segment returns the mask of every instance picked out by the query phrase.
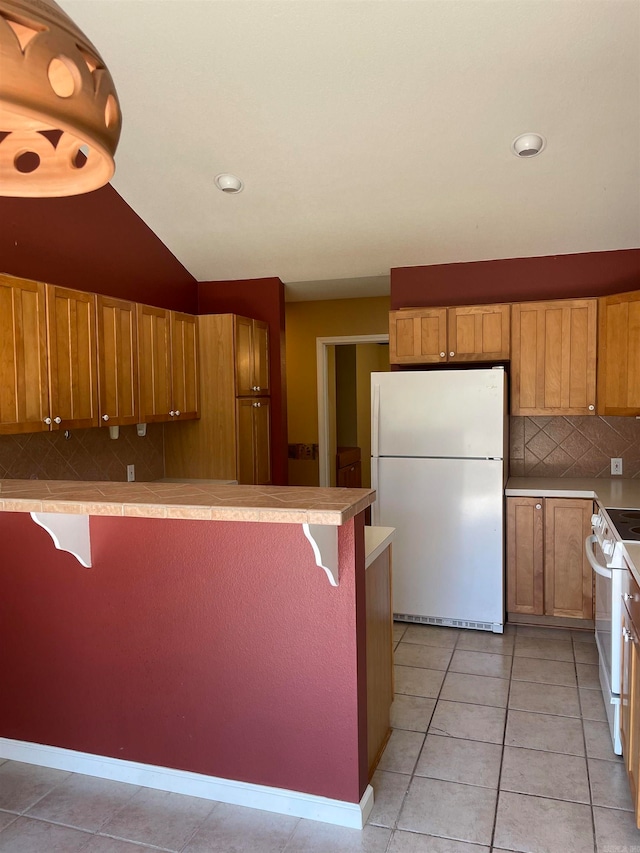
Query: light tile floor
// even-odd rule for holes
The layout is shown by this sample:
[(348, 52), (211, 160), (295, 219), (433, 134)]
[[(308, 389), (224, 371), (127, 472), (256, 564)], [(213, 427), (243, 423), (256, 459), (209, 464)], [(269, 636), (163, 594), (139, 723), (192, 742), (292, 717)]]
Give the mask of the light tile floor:
[(640, 853), (640, 832), (635, 827), (623, 763), (612, 751), (597, 676), (597, 657), (592, 636), (586, 633), (521, 627), (508, 629), (504, 636), (395, 623), (396, 696), (392, 710), (393, 732), (373, 781), (377, 803), (363, 832), (9, 761), (0, 763), (0, 853), (139, 853), (156, 850), (186, 853), (489, 853)]

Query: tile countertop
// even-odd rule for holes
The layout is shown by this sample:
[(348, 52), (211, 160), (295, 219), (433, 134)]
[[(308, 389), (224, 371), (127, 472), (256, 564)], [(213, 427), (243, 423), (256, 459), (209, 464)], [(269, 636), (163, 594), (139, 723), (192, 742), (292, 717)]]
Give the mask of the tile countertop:
[(370, 489), (231, 485), (197, 485), (190, 483), (61, 481), (0, 479), (0, 511), (65, 513), (95, 515), (275, 523), (303, 523), (339, 526), (368, 507), (375, 498), (375, 491)]
[(606, 478), (534, 478), (509, 478), (505, 491), (506, 496), (574, 498), (595, 498), (603, 507), (620, 508), (640, 508), (640, 479)]

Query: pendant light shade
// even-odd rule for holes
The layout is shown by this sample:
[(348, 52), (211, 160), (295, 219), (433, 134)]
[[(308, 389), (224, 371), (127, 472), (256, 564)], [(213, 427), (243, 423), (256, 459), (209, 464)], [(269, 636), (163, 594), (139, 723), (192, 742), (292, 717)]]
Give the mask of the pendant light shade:
[(0, 0), (0, 195), (18, 197), (55, 197), (79, 194), (95, 190), (109, 181), (115, 170), (113, 158), (121, 132), (121, 116), (119, 103), (111, 75), (96, 49), (73, 22), (53, 0)]

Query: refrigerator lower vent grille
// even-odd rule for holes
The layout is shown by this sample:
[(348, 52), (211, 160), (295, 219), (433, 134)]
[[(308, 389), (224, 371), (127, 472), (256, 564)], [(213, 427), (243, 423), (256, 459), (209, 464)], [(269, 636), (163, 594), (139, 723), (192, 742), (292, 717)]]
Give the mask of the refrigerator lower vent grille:
[(493, 631), (493, 623), (441, 618), (437, 617), (420, 616), (398, 613), (394, 613), (394, 620), (401, 621), (432, 625)]

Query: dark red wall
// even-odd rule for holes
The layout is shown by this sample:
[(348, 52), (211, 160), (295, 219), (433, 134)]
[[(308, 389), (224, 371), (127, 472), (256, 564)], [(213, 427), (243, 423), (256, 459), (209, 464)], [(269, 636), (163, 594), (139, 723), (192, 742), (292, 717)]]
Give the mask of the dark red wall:
[(198, 314), (233, 313), (267, 322), (269, 328), (271, 378), (272, 479), (275, 484), (286, 485), (288, 481), (288, 466), (287, 457), (288, 449), (287, 426), (285, 354), (285, 316), (284, 285), (278, 277), (234, 281), (202, 282), (198, 284)]
[(339, 528), (340, 586), (331, 587), (323, 570), (317, 567), (300, 525), (262, 524), (91, 517), (93, 568), (85, 569), (69, 554), (55, 550), (49, 535), (23, 513), (0, 513), (0, 588), (0, 668), (3, 700), (0, 704), (0, 736), (308, 793), (358, 803), (367, 785), (366, 680), (357, 685), (357, 673), (365, 671), (363, 514)]
[(618, 251), (497, 260), (427, 266), (395, 268), (391, 270), (391, 309), (413, 307), (523, 301), (606, 295), (640, 288), (640, 248)]
[(83, 195), (51, 199), (0, 198), (0, 272), (21, 277), (191, 313), (197, 313), (197, 285), (194, 278), (109, 184), (97, 191)]

